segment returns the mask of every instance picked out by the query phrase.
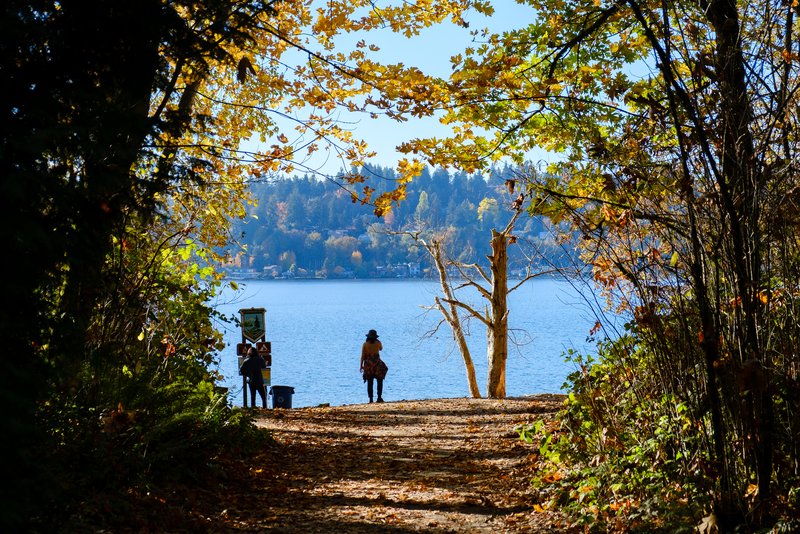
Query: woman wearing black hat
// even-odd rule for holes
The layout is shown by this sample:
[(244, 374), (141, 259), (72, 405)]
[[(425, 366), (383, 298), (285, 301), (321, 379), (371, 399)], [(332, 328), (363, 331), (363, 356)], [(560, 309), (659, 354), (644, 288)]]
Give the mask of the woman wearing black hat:
[(378, 338), (377, 330), (371, 329), (366, 336), (366, 340), (362, 346), (362, 352), (360, 364), (360, 370), (362, 371), (364, 381), (367, 382), (367, 389), (370, 403), (373, 402), (373, 381), (377, 379), (377, 402), (384, 402), (382, 398), (383, 382), (387, 372), (388, 368), (384, 362), (380, 359), (380, 352), (382, 349), (382, 345)]

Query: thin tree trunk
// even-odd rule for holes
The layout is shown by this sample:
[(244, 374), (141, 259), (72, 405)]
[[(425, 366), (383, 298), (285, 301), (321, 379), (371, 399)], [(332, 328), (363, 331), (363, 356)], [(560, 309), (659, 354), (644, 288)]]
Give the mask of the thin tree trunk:
[(440, 298), (436, 297), (436, 304), (440, 311), (446, 319), (451, 328), (453, 336), (457, 344), (464, 363), (467, 381), (471, 397), (476, 398), (482, 398), (479, 388), (474, 365), (464, 332), (459, 319), (455, 305), (449, 304), (449, 313), (444, 307)]
[(434, 260), (439, 276), (440, 285), (449, 307), (449, 311), (445, 308), (440, 299), (436, 297), (436, 305), (449, 324), (460, 351), (465, 367), (466, 376), (471, 396), (475, 398), (481, 398), (474, 365), (459, 317), (452, 289), (447, 278), (446, 267), (442, 258), (441, 243), (433, 242), (429, 245), (425, 245)]
[[(723, 209), (729, 220), (731, 247), (730, 261), (740, 305), (735, 311), (742, 313), (736, 322), (735, 333), (739, 346), (740, 365), (754, 369), (763, 376), (769, 372), (763, 364), (763, 352), (759, 338), (760, 307), (758, 295), (761, 285), (761, 257), (762, 239), (760, 222), (764, 175), (756, 166), (755, 147), (750, 127), (753, 121), (753, 112), (749, 100), (737, 5), (729, 0), (710, 1), (706, 12), (709, 20), (716, 31), (715, 69), (718, 74), (721, 105), (720, 123), (723, 132), (722, 173), (718, 182)], [(769, 378), (765, 377), (760, 387), (750, 389), (743, 400), (746, 407), (741, 415), (744, 431), (751, 438), (745, 440), (745, 447), (751, 450), (756, 465), (748, 465), (748, 469), (754, 468), (758, 489), (758, 498), (750, 512), (755, 526), (761, 526), (765, 511), (770, 508), (772, 499), (773, 443), (773, 399), (768, 387)], [(747, 480), (738, 480), (740, 486), (744, 486)]]

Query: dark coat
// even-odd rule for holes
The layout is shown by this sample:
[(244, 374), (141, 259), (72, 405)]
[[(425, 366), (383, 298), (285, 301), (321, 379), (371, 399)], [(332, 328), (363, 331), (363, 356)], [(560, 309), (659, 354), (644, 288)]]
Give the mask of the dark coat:
[(263, 386), (264, 382), (261, 370), (267, 368), (266, 363), (260, 355), (255, 356), (250, 356), (245, 359), (240, 369), (240, 374), (248, 378), (251, 385), (256, 385)]

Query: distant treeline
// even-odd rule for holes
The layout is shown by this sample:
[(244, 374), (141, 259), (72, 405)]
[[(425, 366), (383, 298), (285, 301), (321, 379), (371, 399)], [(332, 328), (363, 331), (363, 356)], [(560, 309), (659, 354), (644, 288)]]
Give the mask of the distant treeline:
[[(428, 232), (446, 233), (449, 249), (459, 261), (485, 263), (492, 228), (503, 229), (512, 215), (511, 205), (515, 195), (509, 193), (504, 181), (515, 178), (513, 167), (495, 169), (489, 176), (426, 170), (408, 186), (406, 198), (388, 214), (380, 218), (375, 216), (371, 206), (352, 201), (350, 192), (334, 180), (323, 180), (307, 176), (282, 179), (252, 185), (252, 191), (258, 202), (249, 217), (237, 223), (234, 236), (241, 247), (231, 250), (233, 261), (229, 271), (247, 271), (251, 276), (276, 277), (382, 277), (427, 276), (431, 267), (426, 254), (409, 236), (397, 233), (423, 228)], [(551, 240), (547, 219), (524, 216), (517, 224), (515, 233), (529, 251), (535, 246), (553, 261), (564, 254)], [(362, 171), (368, 185), (378, 193), (396, 188), (393, 169), (366, 167)], [(520, 269), (525, 261), (520, 253), (512, 263), (512, 269)]]

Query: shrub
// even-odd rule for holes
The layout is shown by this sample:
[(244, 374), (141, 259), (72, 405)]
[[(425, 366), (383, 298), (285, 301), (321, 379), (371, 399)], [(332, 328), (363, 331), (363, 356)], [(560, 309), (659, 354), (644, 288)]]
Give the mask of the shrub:
[(517, 428), (522, 439), (537, 446), (543, 466), (533, 483), (553, 507), (557, 507), (572, 516), (577, 524), (596, 530), (639, 530), (672, 532), (691, 531), (689, 527), (698, 523), (709, 503), (706, 480), (708, 464), (703, 420), (695, 418), (687, 402), (651, 383), (643, 367), (648, 365), (648, 354), (629, 335), (601, 344), (597, 360), (571, 352), (568, 357), (578, 369), (567, 378), (571, 391), (555, 423), (547, 424), (541, 421)]

